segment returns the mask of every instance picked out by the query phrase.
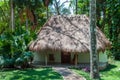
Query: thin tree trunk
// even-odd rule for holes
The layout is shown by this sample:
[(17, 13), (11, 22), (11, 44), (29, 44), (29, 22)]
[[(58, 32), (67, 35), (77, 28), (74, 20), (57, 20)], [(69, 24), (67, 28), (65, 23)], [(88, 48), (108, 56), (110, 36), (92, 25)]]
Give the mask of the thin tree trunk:
[(28, 18), (26, 18), (26, 29), (28, 29)]
[(48, 11), (48, 5), (47, 8), (47, 20), (49, 18)]
[(46, 52), (45, 57), (45, 64), (47, 67), (48, 61), (48, 56)]
[(10, 0), (10, 6), (11, 12), (10, 10), (11, 15), (10, 20), (10, 29), (11, 27), (13, 32), (14, 28), (14, 11), (13, 0)]
[(90, 77), (93, 79), (99, 79), (99, 69), (98, 66), (99, 68), (98, 63), (98, 56), (96, 46), (97, 48), (96, 43), (96, 0), (90, 0)]
[(76, 0), (76, 15), (78, 13), (77, 10), (78, 7), (77, 4), (78, 1)]
[(60, 13), (57, 0), (55, 0), (55, 5), (54, 5), (56, 9), (58, 15), (60, 15)]

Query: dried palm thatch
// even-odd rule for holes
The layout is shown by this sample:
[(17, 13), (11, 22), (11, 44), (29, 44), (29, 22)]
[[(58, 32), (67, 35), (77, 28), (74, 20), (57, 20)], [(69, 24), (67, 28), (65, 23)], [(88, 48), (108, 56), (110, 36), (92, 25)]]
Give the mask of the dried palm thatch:
[[(58, 50), (68, 52), (81, 52), (79, 53), (89, 52), (90, 48), (90, 38), (89, 31), (90, 33), (89, 24), (89, 18), (85, 15), (79, 15), (69, 16), (55, 15), (57, 16), (52, 16), (45, 24), (42, 29), (38, 32), (38, 35), (36, 40), (31, 42), (29, 48), (31, 48), (29, 49), (33, 51), (50, 50)], [(108, 47), (110, 47), (110, 43), (103, 33), (102, 33), (98, 27), (97, 28), (97, 33), (96, 31), (97, 38), (96, 36), (97, 40), (97, 50), (100, 51), (102, 50), (103, 51)]]

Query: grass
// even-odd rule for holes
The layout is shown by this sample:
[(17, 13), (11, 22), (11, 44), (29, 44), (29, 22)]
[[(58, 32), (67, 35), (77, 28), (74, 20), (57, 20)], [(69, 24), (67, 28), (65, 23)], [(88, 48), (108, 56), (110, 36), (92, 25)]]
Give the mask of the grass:
[[(12, 70), (4, 71), (0, 72), (0, 80), (63, 80), (62, 76), (53, 70), (51, 69), (53, 68), (40, 68), (36, 69), (32, 69), (18, 70)], [(104, 70), (100, 71), (100, 73), (101, 79), (99, 80), (120, 80), (120, 61), (111, 61), (107, 68)], [(85, 72), (81, 70), (73, 69), (72, 69), (73, 71), (85, 77), (86, 79), (87, 80), (91, 80), (88, 72)]]
[(63, 80), (62, 76), (56, 72), (51, 69), (53, 68), (40, 68), (38, 69), (32, 69), (18, 70), (12, 70), (0, 72), (0, 80)]
[[(99, 80), (120, 80), (120, 61), (114, 61), (110, 62), (110, 63), (106, 69), (101, 71), (100, 72), (101, 79)], [(88, 72), (85, 72), (81, 70), (73, 69), (72, 68), (73, 71), (85, 77), (86, 79), (87, 80), (91, 80)]]

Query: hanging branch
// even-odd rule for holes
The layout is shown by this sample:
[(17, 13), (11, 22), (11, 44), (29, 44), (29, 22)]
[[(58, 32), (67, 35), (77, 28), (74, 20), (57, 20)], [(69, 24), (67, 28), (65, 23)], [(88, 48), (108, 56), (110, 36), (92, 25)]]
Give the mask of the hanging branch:
[(57, 0), (55, 0), (55, 4), (54, 5), (56, 8), (57, 14), (60, 15), (59, 7), (58, 4)]

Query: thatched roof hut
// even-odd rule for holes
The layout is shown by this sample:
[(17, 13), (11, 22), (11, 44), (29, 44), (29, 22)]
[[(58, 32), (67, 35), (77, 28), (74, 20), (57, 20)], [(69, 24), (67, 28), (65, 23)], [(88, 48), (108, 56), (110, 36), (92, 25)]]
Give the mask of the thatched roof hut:
[[(33, 51), (38, 51), (36, 52), (43, 50), (56, 50), (68, 52), (80, 52), (78, 53), (89, 52), (90, 50), (90, 34), (89, 36), (90, 29), (89, 25), (90, 23), (89, 18), (85, 15), (74, 15), (68, 16), (58, 15), (54, 15), (56, 16), (52, 16), (44, 25), (38, 33), (37, 39), (36, 40), (31, 42), (29, 48)], [(97, 31), (96, 33), (97, 37), (96, 36), (97, 40), (97, 50), (100, 51), (102, 50), (103, 51), (108, 47), (110, 47), (110, 43), (109, 41), (97, 26), (96, 32)]]

